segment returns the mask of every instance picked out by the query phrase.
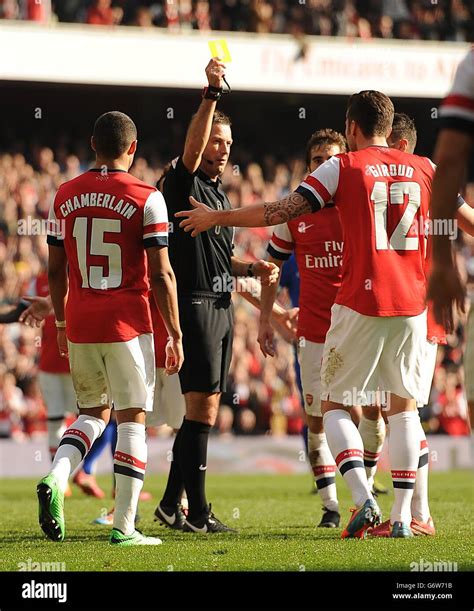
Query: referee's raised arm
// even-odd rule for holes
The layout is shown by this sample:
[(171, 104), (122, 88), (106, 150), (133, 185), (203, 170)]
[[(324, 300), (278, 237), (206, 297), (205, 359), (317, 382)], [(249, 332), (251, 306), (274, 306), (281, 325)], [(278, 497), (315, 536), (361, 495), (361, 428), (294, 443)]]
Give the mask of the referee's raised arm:
[[(170, 528), (199, 533), (234, 532), (216, 518), (206, 498), (205, 483), (207, 468), (207, 450), (209, 434), (216, 421), (221, 393), (226, 390), (227, 379), (232, 353), (233, 325), (233, 310), (231, 298), (233, 269), (233, 227), (215, 227), (194, 239), (175, 223), (169, 237), (169, 254), (172, 267), (176, 276), (185, 361), (179, 373), (180, 384), (185, 403), (185, 417), (176, 435), (167, 486), (162, 499), (155, 511), (155, 515), (162, 523)], [(231, 205), (222, 185), (221, 177), (228, 162), (232, 143), (231, 119), (215, 107), (223, 91), (224, 65), (214, 57), (206, 67), (208, 85), (204, 90), (199, 107), (189, 126), (182, 154), (172, 161), (168, 170), (160, 183), (168, 209), (168, 217), (174, 221), (174, 213), (190, 207), (189, 196), (196, 197), (215, 210), (229, 210)], [(184, 488), (187, 495), (189, 512), (185, 519), (181, 503)]]
[(209, 62), (205, 70), (209, 85), (206, 88), (202, 101), (197, 112), (192, 119), (187, 132), (182, 160), (183, 164), (191, 175), (195, 173), (201, 163), (203, 152), (209, 140), (211, 132), (213, 120), (213, 116), (216, 109), (217, 102), (221, 95), (225, 73), (225, 65), (216, 58), (212, 58)]

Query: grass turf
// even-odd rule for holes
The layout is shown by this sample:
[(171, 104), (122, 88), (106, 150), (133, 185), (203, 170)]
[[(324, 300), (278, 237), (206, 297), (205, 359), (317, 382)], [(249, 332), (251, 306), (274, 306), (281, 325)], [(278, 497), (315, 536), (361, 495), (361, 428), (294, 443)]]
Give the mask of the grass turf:
[[(75, 486), (73, 497), (66, 499), (66, 540), (61, 544), (46, 540), (37, 523), (36, 480), (0, 480), (0, 487), (0, 571), (17, 571), (21, 562), (64, 562), (68, 571), (197, 571), (268, 570), (272, 571), (331, 570), (364, 570), (409, 571), (411, 561), (430, 561), (458, 562), (458, 570), (469, 570), (471, 561), (472, 477), (468, 471), (454, 471), (448, 473), (432, 474), (430, 480), (431, 509), (437, 529), (437, 537), (419, 537), (408, 540), (340, 540), (341, 529), (316, 529), (321, 515), (321, 502), (318, 496), (310, 494), (311, 476), (266, 475), (208, 476), (208, 498), (215, 503), (213, 509), (220, 519), (239, 530), (239, 535), (216, 535), (204, 536), (178, 532), (163, 527), (153, 521), (153, 510), (166, 482), (164, 476), (147, 476), (145, 488), (153, 493), (154, 500), (140, 505), (141, 520), (139, 527), (145, 534), (159, 536), (165, 541), (161, 547), (115, 548), (108, 544), (109, 528), (91, 524), (92, 520), (108, 507), (104, 501), (85, 497)], [(350, 501), (346, 486), (338, 475), (338, 487), (342, 516), (342, 527), (348, 522)], [(393, 496), (392, 492), (378, 498), (384, 516), (388, 516)], [(101, 477), (99, 481), (106, 491), (111, 487), (111, 478)], [(390, 486), (389, 474), (379, 474), (379, 480)]]

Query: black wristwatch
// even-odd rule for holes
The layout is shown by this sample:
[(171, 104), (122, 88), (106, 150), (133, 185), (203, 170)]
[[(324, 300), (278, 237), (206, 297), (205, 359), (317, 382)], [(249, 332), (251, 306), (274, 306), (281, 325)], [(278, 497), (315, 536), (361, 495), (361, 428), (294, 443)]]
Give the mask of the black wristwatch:
[(221, 97), (223, 92), (223, 88), (217, 87), (211, 86), (213, 85), (208, 85), (208, 86), (204, 88), (202, 95), (203, 99), (210, 99), (216, 101), (218, 101)]
[(247, 277), (255, 277), (255, 274), (254, 274), (252, 269), (253, 263), (250, 263), (247, 269)]

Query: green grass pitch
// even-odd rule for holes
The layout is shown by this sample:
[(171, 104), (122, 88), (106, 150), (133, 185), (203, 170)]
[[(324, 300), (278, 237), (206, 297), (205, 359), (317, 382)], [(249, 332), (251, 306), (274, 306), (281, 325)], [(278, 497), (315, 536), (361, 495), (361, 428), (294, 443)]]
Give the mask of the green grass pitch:
[[(153, 510), (165, 483), (165, 476), (149, 476), (144, 487), (154, 494), (154, 500), (140, 505), (141, 521), (139, 527), (145, 534), (160, 536), (164, 542), (162, 546), (118, 549), (108, 545), (108, 528), (91, 524), (93, 519), (110, 503), (86, 497), (75, 487), (73, 497), (66, 500), (66, 541), (58, 544), (45, 539), (37, 524), (37, 507), (34, 480), (0, 480), (0, 571), (17, 571), (21, 562), (64, 562), (67, 571), (228, 571), (237, 570), (298, 571), (359, 570), (410, 571), (410, 562), (429, 561), (457, 562), (459, 571), (471, 568), (470, 536), (473, 518), (472, 475), (465, 470), (430, 475), (431, 508), (438, 533), (434, 538), (423, 537), (407, 540), (340, 540), (341, 530), (316, 529), (321, 513), (321, 502), (318, 496), (310, 494), (311, 480), (310, 475), (248, 475), (208, 476), (208, 496), (218, 517), (239, 530), (239, 535), (218, 535), (204, 536), (177, 532), (166, 529), (153, 521)], [(343, 525), (348, 522), (350, 501), (346, 486), (338, 475), (338, 485)], [(393, 494), (378, 497), (384, 516), (388, 516)], [(99, 481), (106, 491), (111, 487), (111, 477), (100, 477)], [(389, 474), (380, 474), (379, 479), (390, 486)]]

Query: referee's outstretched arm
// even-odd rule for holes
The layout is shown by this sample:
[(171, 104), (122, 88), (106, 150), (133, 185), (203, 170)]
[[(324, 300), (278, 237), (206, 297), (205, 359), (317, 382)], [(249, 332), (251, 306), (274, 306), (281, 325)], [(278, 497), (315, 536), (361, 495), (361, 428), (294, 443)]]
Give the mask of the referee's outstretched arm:
[[(185, 167), (192, 174), (197, 170), (201, 162), (203, 152), (209, 139), (212, 127), (212, 122), (217, 103), (216, 99), (203, 98), (198, 110), (192, 119), (187, 132), (182, 160)], [(209, 61), (205, 71), (209, 84), (209, 88), (217, 88), (222, 89), (223, 85), (223, 78), (225, 75), (225, 64), (214, 58)]]

